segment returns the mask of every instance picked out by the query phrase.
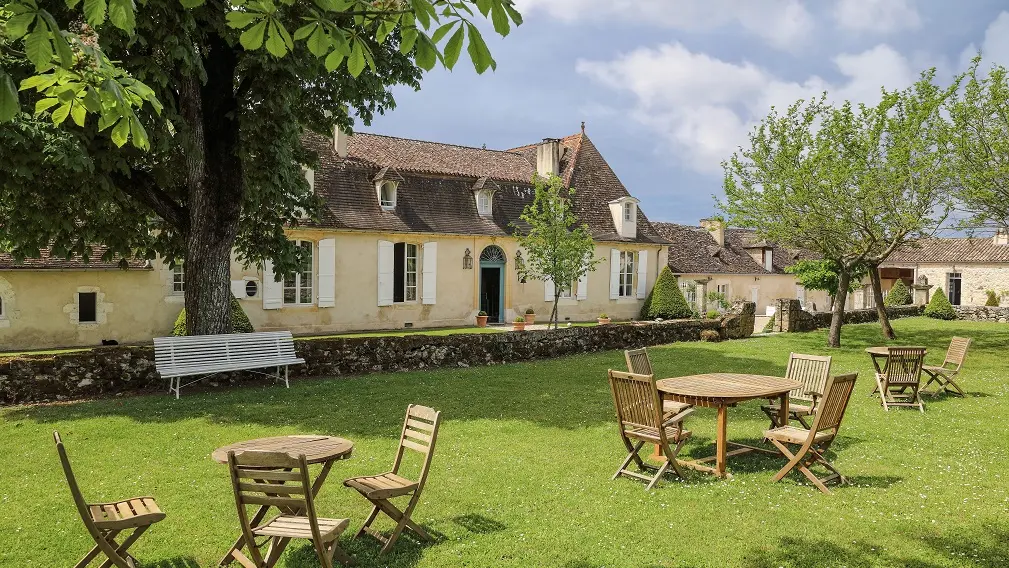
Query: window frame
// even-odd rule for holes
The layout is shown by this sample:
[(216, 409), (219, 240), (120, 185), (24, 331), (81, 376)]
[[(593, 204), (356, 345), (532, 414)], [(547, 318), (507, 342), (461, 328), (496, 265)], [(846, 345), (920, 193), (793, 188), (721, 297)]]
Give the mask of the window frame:
[(623, 218), (624, 222), (634, 222), (635, 218), (634, 203), (629, 201), (624, 203), (623, 210)]
[(172, 293), (175, 295), (184, 295), (185, 291), (185, 272), (183, 263), (177, 263), (172, 269)]
[[(81, 292), (77, 292), (78, 322), (80, 324), (98, 324), (98, 293), (93, 291), (89, 292)], [(85, 320), (82, 316), (83, 312), (82, 308), (84, 304), (83, 299), (86, 296), (93, 298), (92, 319)]]
[[(385, 180), (378, 182), (378, 198), (380, 207), (385, 210), (392, 210), (396, 208), (397, 204), (397, 195), (398, 185), (396, 182), (388, 180)], [(387, 189), (388, 189), (390, 199), (385, 199), (384, 195)]]
[(619, 251), (618, 284), (618, 298), (637, 298), (636, 290), (637, 270), (638, 260), (636, 251), (624, 251)]
[(681, 292), (688, 305), (693, 308), (697, 306), (697, 285), (692, 281), (680, 279), (678, 283)]
[[(416, 243), (401, 241), (393, 244), (393, 304), (412, 304), (418, 302), (420, 295), (419, 277), (420, 257), (420, 246)], [(409, 268), (413, 260), (413, 270)], [(401, 255), (402, 261), (396, 261)], [(412, 250), (413, 256), (409, 255)], [(412, 285), (410, 278), (412, 274)]]
[[(285, 275), (282, 284), (282, 306), (309, 306), (314, 304), (315, 300), (315, 279), (316, 275), (315, 262), (315, 245), (314, 241), (299, 239), (294, 240), (296, 247), (309, 248), (310, 260), (307, 272), (303, 271)], [(294, 301), (288, 301), (288, 291), (293, 289), (294, 295)], [(305, 291), (308, 291), (308, 301), (303, 300)], [(307, 274), (308, 280), (307, 286), (304, 281)], [(289, 286), (289, 278), (293, 278), (293, 282)]]
[(564, 300), (575, 299), (575, 290), (577, 285), (577, 281), (570, 283), (566, 286), (559, 286), (559, 294), (558, 298)]
[[(492, 196), (490, 192), (484, 190), (477, 193), (477, 206), (478, 214), (483, 215), (492, 215)], [(486, 207), (483, 206), (486, 201)]]

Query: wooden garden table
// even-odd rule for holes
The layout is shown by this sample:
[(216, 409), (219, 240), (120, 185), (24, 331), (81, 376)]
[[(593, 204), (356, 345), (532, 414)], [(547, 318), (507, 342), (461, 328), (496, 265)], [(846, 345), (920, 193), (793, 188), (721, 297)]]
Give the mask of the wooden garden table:
[[(657, 387), (664, 398), (700, 407), (717, 408), (716, 456), (697, 460), (680, 462), (684, 466), (726, 478), (726, 456), (758, 451), (770, 451), (755, 447), (735, 444), (739, 449), (727, 452), (727, 408), (743, 401), (758, 399), (780, 399), (779, 424), (788, 424), (788, 391), (802, 387), (801, 383), (785, 378), (761, 375), (722, 373), (705, 374), (663, 379), (656, 382)], [(711, 468), (701, 464), (713, 460), (716, 467)]]
[[(240, 442), (216, 449), (212, 454), (212, 459), (223, 464), (228, 463), (228, 452), (235, 451), (252, 450), (282, 452), (297, 456), (304, 453), (308, 464), (322, 464), (322, 469), (313, 482), (312, 489), (313, 497), (317, 496), (333, 465), (337, 461), (349, 458), (353, 449), (353, 442), (342, 438), (322, 435), (291, 435), (257, 439)], [(275, 546), (271, 547), (267, 560), (267, 565), (273, 566), (291, 539), (280, 539)], [(245, 546), (244, 536), (240, 536), (221, 561), (219, 566), (224, 566), (234, 561), (233, 552)], [(265, 505), (260, 507), (249, 523), (255, 527), (264, 519), (270, 508)], [(261, 484), (268, 481), (256, 480)], [(299, 514), (297, 510), (291, 514)]]
[[(875, 347), (870, 347), (865, 350), (869, 355), (877, 375), (881, 374), (885, 367), (885, 363), (889, 355), (890, 346), (873, 346)], [(878, 385), (876, 385), (870, 395), (870, 397), (874, 395), (878, 392)]]

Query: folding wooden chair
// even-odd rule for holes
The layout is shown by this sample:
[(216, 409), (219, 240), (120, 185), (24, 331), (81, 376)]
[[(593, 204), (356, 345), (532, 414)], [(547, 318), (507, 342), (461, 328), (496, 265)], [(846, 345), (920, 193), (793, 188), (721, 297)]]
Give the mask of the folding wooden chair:
[[(160, 509), (152, 497), (138, 497), (117, 502), (89, 504), (85, 502), (74, 475), (65, 449), (58, 432), (54, 432), (53, 436), (67, 481), (74, 501), (83, 522), (96, 544), (84, 558), (76, 564), (74, 568), (85, 568), (100, 554), (104, 554), (108, 559), (101, 566), (107, 568), (113, 565), (119, 568), (135, 568), (135, 559), (128, 553), (129, 549), (151, 525), (164, 519), (166, 515)], [(132, 529), (132, 533), (119, 545), (115, 539), (122, 531)]]
[[(410, 405), (407, 410), (397, 453), (391, 471), (377, 475), (351, 478), (344, 481), (344, 485), (355, 489), (373, 504), (372, 510), (364, 524), (355, 536), (367, 533), (384, 543), (379, 555), (385, 554), (393, 547), (405, 527), (410, 529), (423, 540), (431, 540), (430, 535), (411, 518), (427, 479), (440, 424), (440, 413), (431, 408), (419, 405)], [(398, 475), (406, 450), (411, 450), (424, 455), (418, 481), (414, 481)], [(383, 512), (397, 523), (393, 531), (387, 538), (371, 527), (379, 512)], [(408, 505), (401, 511), (390, 499), (410, 495)]]
[(916, 407), (923, 413), (925, 408), (919, 392), (923, 362), (926, 351), (925, 347), (889, 347), (886, 362), (883, 370), (875, 375), (882, 406), (887, 412), (891, 406), (903, 406)]
[[(648, 375), (655, 376), (646, 347), (641, 349), (625, 350), (625, 357), (629, 373), (640, 375)], [(692, 407), (692, 405), (670, 400), (662, 400), (663, 413), (667, 416), (672, 416)]]
[[(773, 477), (774, 482), (780, 481), (793, 469), (797, 467), (821, 492), (831, 493), (825, 484), (836, 479), (842, 484), (847, 481), (824, 456), (836, 436), (854, 387), (857, 374), (850, 374), (832, 378), (828, 381), (825, 392), (817, 408), (811, 429), (803, 429), (791, 426), (782, 426), (764, 432), (764, 436), (774, 444), (790, 462)], [(832, 474), (820, 479), (808, 468), (814, 464), (819, 464), (829, 470)], [(789, 449), (787, 444), (801, 446), (794, 454)]]
[(942, 365), (938, 366), (923, 365), (922, 370), (930, 377), (922, 391), (927, 391), (929, 386), (935, 381), (937, 389), (931, 393), (934, 397), (944, 390), (949, 392), (951, 387), (960, 397), (966, 394), (954, 380), (959, 373), (965, 360), (967, 351), (972, 340), (970, 338), (954, 337), (951, 342)]
[[(612, 478), (624, 475), (647, 481), (646, 491), (652, 489), (671, 466), (677, 476), (684, 477), (677, 464), (677, 456), (692, 433), (682, 428), (682, 420), (694, 410), (689, 408), (669, 418), (664, 418), (659, 394), (653, 375), (641, 375), (610, 370), (608, 375), (617, 415), (621, 439), (628, 451), (628, 455)], [(644, 462), (638, 453), (645, 443), (656, 444), (664, 461), (661, 466), (656, 467)], [(639, 470), (656, 469), (652, 477), (626, 469), (633, 460)], [(676, 444), (675, 448), (669, 446), (671, 442)]]
[[(789, 414), (791, 419), (798, 420), (804, 428), (810, 428), (805, 418), (814, 415), (818, 401), (822, 397), (831, 366), (831, 357), (790, 353), (786, 374), (786, 378), (802, 383), (802, 387), (789, 391)], [(771, 428), (785, 425), (777, 423), (780, 413), (780, 403), (775, 401), (760, 407), (771, 420)]]
[[(237, 549), (231, 552), (233, 558), (245, 568), (272, 568), (277, 562), (284, 547), (292, 538), (307, 539), (312, 542), (322, 568), (333, 568), (333, 557), (346, 566), (354, 562), (339, 546), (339, 537), (349, 524), (349, 519), (318, 518), (316, 511), (307, 462), (304, 455), (294, 456), (284, 452), (251, 451), (228, 452), (228, 462), (238, 515), (248, 555)], [(276, 506), (281, 513), (256, 526), (251, 526), (247, 506)], [(260, 548), (268, 542), (270, 546), (265, 557)]]

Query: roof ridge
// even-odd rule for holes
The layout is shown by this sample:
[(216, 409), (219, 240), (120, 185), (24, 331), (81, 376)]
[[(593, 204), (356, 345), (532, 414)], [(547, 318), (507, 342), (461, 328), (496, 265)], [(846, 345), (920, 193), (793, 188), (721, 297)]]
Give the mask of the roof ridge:
[(411, 138), (366, 132), (357, 132), (351, 136), (351, 140), (354, 136), (361, 135), (370, 136), (404, 141), (415, 142), (466, 149), (497, 153), (505, 153), (513, 155), (520, 155), (512, 150), (502, 150), (463, 145), (436, 141)]
[[(537, 147), (541, 142), (527, 144), (509, 149), (505, 151), (511, 152), (515, 152), (523, 150), (526, 150)], [(576, 133), (574, 134), (568, 135), (561, 138), (557, 139), (563, 142), (570, 139), (581, 136), (588, 136), (583, 133)]]

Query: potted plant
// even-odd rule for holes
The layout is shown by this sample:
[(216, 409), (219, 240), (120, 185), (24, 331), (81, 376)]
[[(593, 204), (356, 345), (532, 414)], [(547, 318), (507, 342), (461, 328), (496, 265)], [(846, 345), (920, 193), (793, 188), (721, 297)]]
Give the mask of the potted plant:
[(601, 313), (597, 319), (598, 324), (600, 325), (604, 325), (609, 324), (611, 320), (610, 319), (605, 313)]
[(488, 316), (486, 312), (481, 310), (476, 317), (476, 321), (477, 327), (482, 328), (487, 326)]
[(529, 325), (533, 325), (535, 320), (535, 314), (534, 309), (531, 307), (526, 309), (525, 314), (525, 323)]
[(515, 318), (513, 325), (513, 331), (524, 331), (526, 324), (526, 320), (520, 316)]

